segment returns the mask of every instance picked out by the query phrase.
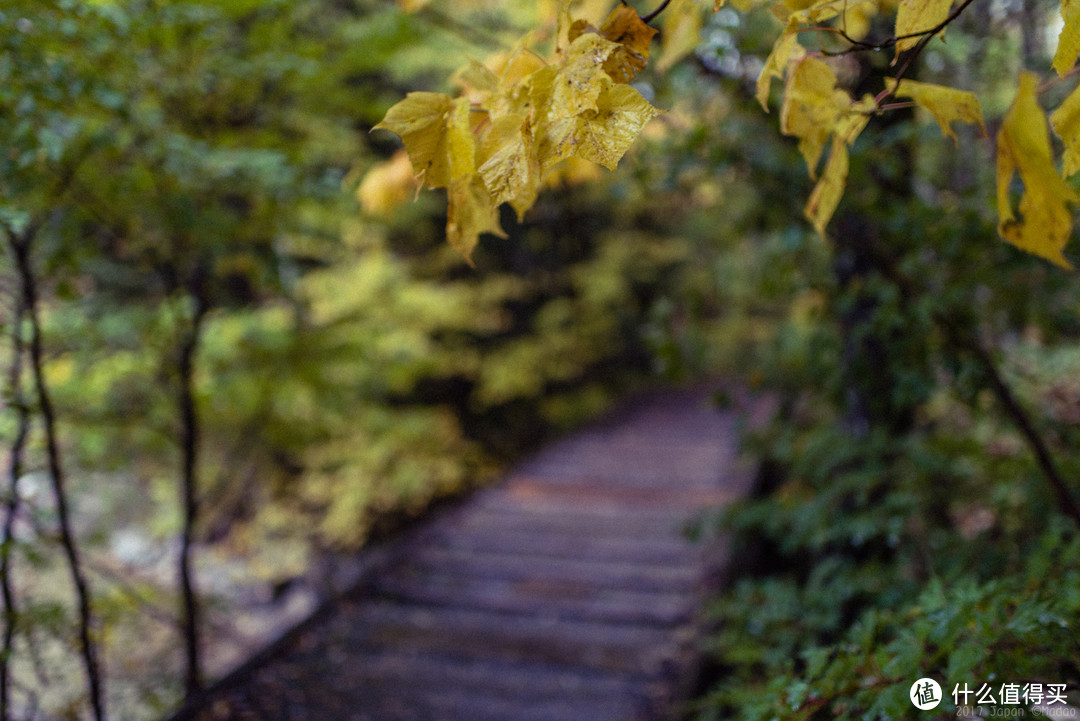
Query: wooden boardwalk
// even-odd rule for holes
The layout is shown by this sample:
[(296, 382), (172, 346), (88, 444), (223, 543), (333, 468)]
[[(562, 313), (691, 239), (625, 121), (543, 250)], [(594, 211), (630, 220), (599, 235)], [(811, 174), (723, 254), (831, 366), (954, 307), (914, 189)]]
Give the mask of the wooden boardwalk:
[(599, 423), (548, 447), (509, 473), (502, 482), (441, 513), (389, 546), (359, 586), (211, 691), (201, 703), (173, 718), (202, 721), (234, 719), (340, 721), (647, 721), (676, 718), (696, 675), (698, 611), (723, 552), (715, 538), (690, 541), (685, 528), (699, 514), (746, 492), (752, 469), (736, 458), (736, 411), (715, 411), (702, 389), (656, 393), (640, 397)]

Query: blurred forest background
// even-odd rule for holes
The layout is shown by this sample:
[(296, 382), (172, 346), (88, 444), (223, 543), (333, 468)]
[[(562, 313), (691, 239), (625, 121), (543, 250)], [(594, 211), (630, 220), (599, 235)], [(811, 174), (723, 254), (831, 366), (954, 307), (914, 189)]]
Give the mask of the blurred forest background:
[[(723, 375), (781, 398), (777, 419), (746, 442), (764, 461), (756, 495), (716, 522), (738, 534), (730, 587), (710, 608), (718, 631), (704, 639), (716, 676), (696, 708), (703, 718), (897, 718), (909, 714), (909, 683), (926, 674), (951, 679), (1080, 684), (1080, 290), (1073, 275), (1006, 245), (995, 234), (992, 143), (961, 127), (961, 149), (910, 110), (873, 122), (854, 149), (850, 185), (825, 244), (800, 216), (811, 185), (796, 147), (753, 100), (753, 85), (779, 28), (768, 12), (704, 11), (696, 50), (679, 64), (644, 71), (634, 86), (668, 113), (653, 121), (614, 174), (575, 164), (563, 167), (522, 223), (504, 215), (507, 240), (485, 236), (470, 268), (444, 243), (444, 196), (426, 191), (413, 200), (393, 134), (369, 131), (407, 90), (448, 90), (457, 67), (506, 49), (550, 15), (554, 2), (413, 3), (375, 0), (6, 0), (0, 8), (0, 269), (3, 648), (0, 657), (2, 718), (159, 718), (205, 681), (219, 675), (347, 578), (349, 552), (389, 534), (439, 501), (489, 480), (528, 448), (601, 412), (620, 394), (645, 383)], [(991, 133), (1012, 99), (1019, 69), (1048, 69), (1058, 8), (1031, 0), (978, 2), (921, 56), (918, 79), (946, 78), (981, 95)], [(853, 84), (878, 91), (891, 54), (848, 55), (836, 64)], [(600, 22), (611, 3), (585, 0), (574, 13)], [(1045, 91), (1063, 98), (1073, 79)], [(698, 27), (664, 27), (669, 38)]]

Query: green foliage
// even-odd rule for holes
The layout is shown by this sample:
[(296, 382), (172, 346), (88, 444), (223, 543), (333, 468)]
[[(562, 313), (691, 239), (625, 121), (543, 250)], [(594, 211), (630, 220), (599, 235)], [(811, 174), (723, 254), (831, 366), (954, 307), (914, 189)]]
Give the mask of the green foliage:
[[(1063, 469), (1076, 469), (1075, 421), (1056, 398), (1072, 398), (1078, 298), (1069, 283), (1046, 277), (1038, 266), (1008, 250), (973, 249), (970, 238), (990, 236), (993, 228), (978, 204), (948, 199), (948, 215), (915, 198), (882, 208), (874, 192), (863, 192), (876, 218), (872, 226), (838, 217), (837, 226), (859, 242), (834, 248), (832, 266), (806, 262), (793, 275), (785, 292), (790, 304), (757, 359), (764, 384), (779, 393), (780, 411), (775, 422), (752, 439), (749, 447), (766, 460), (756, 496), (728, 512), (724, 524), (735, 536), (731, 587), (711, 608), (716, 631), (703, 643), (716, 662), (716, 681), (699, 702), (700, 718), (908, 718), (913, 711), (907, 692), (916, 678), (935, 677), (946, 691), (941, 713), (953, 713), (952, 686), (1041, 680), (1077, 687), (1076, 638), (1080, 612), (1072, 585), (1080, 570), (1078, 529), (1064, 514), (971, 344), (993, 344), (995, 360)], [(896, 153), (898, 147), (883, 143), (881, 154)], [(870, 210), (856, 206), (847, 212), (869, 216)]]
[[(591, 417), (651, 369), (658, 347), (673, 372), (689, 364), (681, 283), (699, 271), (692, 242), (640, 224), (602, 203), (604, 188), (547, 191), (508, 242), (477, 249), (478, 272), (466, 271), (440, 238), (445, 215), (421, 199), (385, 222), (363, 217), (344, 191), (390, 148), (368, 131), (399, 93), (396, 83), (441, 80), (481, 38), (517, 37), (537, 12), (532, 3), (516, 3), (498, 17), (483, 9), (462, 10), (476, 32), (467, 40), (455, 19), (433, 13), (406, 16), (379, 3), (204, 1), (15, 2), (0, 8), (0, 113), (14, 121), (0, 125), (0, 220), (4, 234), (33, 231), (33, 262), (42, 290), (45, 374), (57, 408), (79, 539), (88, 549), (112, 713), (128, 718), (157, 716), (178, 702), (181, 668), (176, 635), (175, 540), (184, 523), (177, 486), (182, 459), (181, 354), (195, 341), (193, 382), (199, 424), (197, 554), (206, 596), (210, 673), (224, 671), (218, 641), (226, 638), (236, 596), (305, 573), (313, 555), (327, 548), (352, 549), (423, 511), (434, 501), (489, 479), (502, 464), (551, 433)], [(14, 650), (16, 708), (35, 699), (53, 717), (76, 718), (84, 701), (72, 652), (72, 608), (51, 534), (56, 511), (32, 493), (24, 503), (33, 531), (14, 548), (16, 588), (23, 603)], [(0, 257), (5, 322), (18, 297), (11, 256)], [(43, 440), (33, 427), (23, 491), (43, 464)], [(5, 324), (1, 358), (8, 369), (14, 328)], [(16, 414), (5, 404), (0, 429), (9, 438)], [(243, 591), (221, 580), (242, 564)]]
[[(104, 556), (130, 531), (146, 546), (137, 563), (109, 559), (93, 568), (113, 708), (124, 717), (156, 716), (176, 702), (179, 687), (170, 563), (183, 517), (177, 504), (179, 355), (197, 331), (193, 384), (200, 421), (199, 496), (204, 513), (196, 527), (205, 578), (219, 580), (239, 560), (254, 585), (302, 574), (314, 551), (354, 548), (490, 475), (530, 445), (603, 409), (614, 394), (652, 371), (672, 377), (722, 368), (778, 395), (781, 414), (750, 446), (767, 461), (759, 493), (727, 518), (743, 565), (712, 609), (717, 631), (704, 641), (720, 673), (698, 706), (705, 718), (907, 718), (910, 681), (927, 674), (950, 683), (1035, 678), (1077, 686), (1080, 544), (992, 380), (995, 367), (1014, 392), (1067, 479), (1080, 473), (1078, 294), (1070, 277), (995, 240), (992, 175), (970, 128), (954, 128), (972, 152), (958, 155), (936, 127), (897, 113), (869, 125), (853, 146), (846, 192), (825, 245), (791, 212), (811, 192), (798, 146), (763, 130), (752, 87), (777, 28), (766, 12), (714, 14), (693, 63), (636, 76), (633, 90), (669, 112), (649, 125), (616, 174), (584, 187), (571, 170), (540, 195), (521, 223), (500, 215), (508, 239), (480, 241), (471, 271), (444, 245), (445, 214), (426, 196), (381, 220), (363, 216), (344, 192), (395, 149), (385, 135), (367, 133), (409, 86), (444, 92), (450, 70), (501, 45), (504, 51), (545, 12), (540, 3), (466, 3), (449, 14), (432, 7), (407, 16), (381, 2), (9, 0), (0, 11), (0, 224), (6, 234), (36, 231), (33, 260), (42, 283), (46, 373), (59, 414), (81, 538)], [(24, 703), (42, 665), (50, 669), (40, 703), (51, 716), (77, 718), (82, 701), (72, 657), (71, 608), (50, 536), (56, 510), (28, 489), (43, 463), (40, 428), (31, 435), (23, 537), (13, 547), (23, 607), (14, 668)], [(1006, 113), (1014, 94), (994, 79), (1017, 71), (1018, 30), (1006, 19), (1001, 43), (982, 43), (960, 24), (926, 54), (919, 80), (939, 83), (969, 72), (990, 119)], [(11, 363), (12, 258), (0, 258), (4, 369)], [(223, 584), (209, 603), (211, 624), (229, 616), (232, 590)], [(850, 63), (852, 79), (879, 72), (888, 59)], [(4, 405), (0, 431), (10, 436), (16, 412)], [(1068, 88), (1050, 89), (1056, 107)]]

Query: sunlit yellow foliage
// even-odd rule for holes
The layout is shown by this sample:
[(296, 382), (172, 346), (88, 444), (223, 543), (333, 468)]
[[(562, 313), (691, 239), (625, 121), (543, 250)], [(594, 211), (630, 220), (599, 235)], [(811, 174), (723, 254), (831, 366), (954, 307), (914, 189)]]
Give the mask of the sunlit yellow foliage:
[(799, 24), (792, 19), (783, 33), (776, 41), (757, 80), (756, 97), (764, 109), (768, 112), (768, 99), (771, 86), (771, 81), (775, 78), (782, 78), (789, 64), (805, 55), (805, 51), (798, 41), (797, 29)]
[(388, 161), (376, 165), (365, 174), (356, 192), (357, 198), (364, 212), (372, 216), (386, 217), (398, 206), (408, 200), (414, 194), (418, 184), (414, 176), (412, 166), (405, 151), (398, 151)]
[(528, 115), (508, 114), (495, 119), (485, 134), (478, 152), (479, 173), (492, 198), (494, 205), (508, 202), (513, 206), (520, 220), (524, 213), (535, 202), (540, 182), (540, 163), (532, 149), (533, 141)]
[[(658, 110), (627, 84), (647, 65), (655, 30), (642, 20), (634, 6), (620, 2), (600, 27), (572, 16), (585, 5), (596, 15), (599, 1), (547, 0), (539, 13), (546, 23), (536, 35), (555, 45), (555, 57), (544, 58), (533, 51), (527, 38), (508, 54), (486, 65), (473, 61), (458, 74), (464, 98), (416, 92), (390, 110), (380, 126), (401, 134), (416, 173), (427, 188), (454, 184), (447, 237), (467, 258), (480, 232), (499, 232), (495, 208), (504, 202), (512, 205), (520, 218), (533, 205), (547, 173), (572, 157), (613, 169)], [(895, 36), (848, 49), (895, 47), (896, 56), (923, 46), (931, 34), (941, 35), (954, 16), (954, 0), (741, 0), (734, 4), (742, 10), (765, 6), (784, 25), (758, 75), (754, 96), (767, 112), (773, 79), (785, 80), (780, 122), (782, 132), (795, 137), (811, 177), (818, 179), (804, 212), (821, 235), (839, 204), (847, 182), (850, 148), (872, 117), (896, 108), (882, 101), (889, 96), (908, 98), (934, 118), (944, 135), (959, 143), (953, 123), (969, 123), (987, 134), (981, 105), (975, 93), (944, 85), (915, 82), (904, 77), (911, 63), (903, 63), (876, 98), (855, 101), (825, 57), (836, 48), (831, 40), (818, 51), (800, 41), (811, 33), (849, 43), (866, 37), (873, 16), (895, 11)], [(1071, 232), (1074, 194), (1055, 170), (1044, 115), (1035, 98), (1035, 77), (1025, 75), (1017, 98), (998, 134), (997, 176), (1000, 232), (1009, 243), (1066, 266), (1063, 250)], [(666, 69), (694, 50), (703, 26), (699, 0), (673, 0), (657, 7), (663, 12), (659, 69)], [(1049, 118), (1065, 145), (1063, 173), (1068, 177), (1080, 171), (1080, 94), (1077, 90)], [(1052, 66), (1061, 76), (1071, 71), (1080, 53), (1080, 0), (1061, 0), (1062, 28)], [(1017, 206), (1010, 204), (1009, 186), (1018, 172), (1025, 189)], [(721, 9), (725, 0), (714, 0), (714, 9)]]
[(558, 188), (569, 187), (597, 181), (602, 177), (602, 170), (595, 164), (576, 157), (571, 157), (553, 166), (544, 174), (542, 187), (549, 188)]
[(479, 175), (470, 175), (455, 180), (450, 186), (448, 193), (448, 216), (446, 228), (447, 242), (464, 257), (469, 260), (477, 242), (480, 233), (490, 233), (499, 237), (506, 237), (499, 222), (497, 208)]
[(697, 6), (696, 0), (674, 0), (663, 19), (663, 32), (661, 36), (661, 51), (657, 63), (657, 69), (663, 72), (691, 53), (699, 43), (703, 25), (701, 12)]
[[(869, 121), (871, 115), (855, 112), (847, 115), (839, 124), (833, 136), (828, 159), (821, 177), (815, 186), (804, 210), (805, 214), (820, 235), (824, 238), (826, 227), (836, 210), (845, 190), (849, 167), (849, 149)], [(873, 105), (872, 97), (863, 101), (863, 108), (872, 109)]]
[(466, 176), (475, 171), (475, 140), (470, 128), (470, 107), (466, 99), (456, 100), (442, 93), (413, 92), (389, 110), (383, 121), (374, 127), (388, 129), (401, 136), (415, 172), (427, 188), (447, 187), (452, 181)]
[(858, 40), (865, 38), (869, 32), (872, 20), (878, 11), (877, 2), (865, 2), (867, 3), (854, 4), (845, 9), (841, 17), (841, 27), (848, 37)]
[(896, 35), (899, 39), (896, 45), (896, 51), (897, 55), (913, 47), (922, 39), (922, 35), (915, 35), (935, 28), (947, 18), (950, 12), (952, 0), (901, 0), (898, 7), (895, 28)]
[(843, 115), (851, 106), (851, 99), (847, 92), (838, 88), (836, 75), (827, 63), (815, 57), (803, 57), (788, 75), (781, 115), (781, 132), (799, 138), (799, 149), (807, 164), (811, 177), (816, 177), (816, 169), (825, 145)]
[(543, 78), (550, 81), (542, 84), (536, 91), (537, 105), (544, 109), (534, 134), (536, 139), (536, 152), (543, 170), (568, 157), (579, 157), (613, 169), (647, 122), (659, 113), (637, 91), (627, 85), (617, 84), (605, 77), (600, 79), (600, 92), (596, 97), (594, 109), (572, 115), (554, 99), (554, 89), (563, 83), (558, 73), (550, 73)]
[(1060, 9), (1063, 25), (1059, 35), (1058, 46), (1053, 59), (1052, 66), (1061, 77), (1072, 69), (1080, 52), (1080, 0), (1061, 0)]
[(619, 6), (598, 30), (583, 21), (571, 22), (569, 0), (561, 0), (557, 9), (558, 56), (545, 62), (522, 42), (510, 55), (489, 67), (472, 60), (456, 77), (466, 94), (455, 99), (440, 93), (412, 93), (389, 109), (383, 121), (375, 127), (399, 134), (416, 173), (427, 188), (448, 187), (449, 206), (446, 232), (449, 243), (468, 260), (482, 232), (503, 235), (498, 220), (498, 205), (508, 201), (520, 217), (534, 204), (544, 171), (567, 158), (581, 158), (613, 169), (647, 123), (660, 112), (627, 84), (647, 62), (654, 31), (631, 8)]
[[(999, 218), (999, 231), (1003, 238), (1024, 250), (1043, 257), (1066, 269), (1072, 267), (1062, 253), (1072, 231), (1072, 214), (1068, 204), (1080, 202), (1080, 196), (1065, 183), (1054, 166), (1046, 118), (1037, 100), (1037, 76), (1026, 72), (1021, 75), (1016, 98), (1005, 116), (997, 138), (997, 198)], [(1019, 218), (1014, 211), (1009, 192), (1014, 175), (1018, 172), (1025, 188), (1018, 206)]]
[(611, 14), (599, 30), (584, 20), (579, 20), (570, 27), (569, 36), (571, 43), (584, 33), (595, 33), (617, 44), (601, 68), (616, 82), (625, 83), (633, 79), (647, 64), (652, 40), (657, 33), (655, 29), (643, 22), (634, 9), (625, 5), (619, 5)]
[(1063, 176), (1068, 177), (1080, 170), (1080, 86), (1074, 90), (1050, 116), (1051, 123), (1055, 131), (1063, 141), (1065, 147), (1063, 163)]
[(873, 4), (874, 0), (785, 0), (785, 2), (773, 4), (772, 9), (774, 13), (781, 21), (786, 23), (794, 20), (801, 25), (816, 26), (838, 17), (842, 17), (858, 8), (862, 5)]
[(902, 80), (899, 84), (889, 77), (886, 81), (886, 87), (900, 97), (909, 97), (921, 107), (930, 112), (941, 128), (943, 133), (957, 142), (957, 136), (950, 125), (956, 121), (978, 125), (985, 136), (986, 132), (981, 106), (974, 93), (944, 86), (907, 80)]

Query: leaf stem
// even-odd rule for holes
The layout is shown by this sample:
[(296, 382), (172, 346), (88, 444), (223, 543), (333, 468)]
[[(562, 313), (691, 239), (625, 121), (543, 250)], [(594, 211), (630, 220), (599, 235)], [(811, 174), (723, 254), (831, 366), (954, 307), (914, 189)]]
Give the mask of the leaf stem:
[(659, 6), (645, 16), (641, 16), (641, 20), (646, 23), (650, 22), (662, 13), (669, 5), (671, 0), (663, 0)]

